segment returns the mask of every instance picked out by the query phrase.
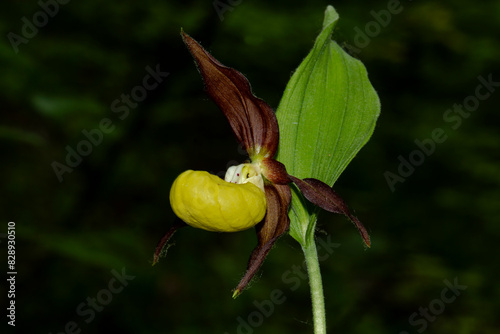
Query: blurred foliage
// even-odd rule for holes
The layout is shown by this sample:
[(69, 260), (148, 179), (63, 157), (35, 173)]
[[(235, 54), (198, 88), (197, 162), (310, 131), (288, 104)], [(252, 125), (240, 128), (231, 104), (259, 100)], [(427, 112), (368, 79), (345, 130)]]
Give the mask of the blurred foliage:
[[(375, 13), (387, 9), (389, 1), (244, 1), (224, 13), (222, 22), (211, 1), (147, 1), (97, 2), (69, 2), (15, 52), (7, 36), (9, 31), (22, 36), (23, 16), (29, 21), (42, 9), (37, 2), (8, 2), (1, 12), (0, 77), (1, 121), (0, 125), (2, 234), (10, 220), (17, 223), (17, 326), (27, 332), (60, 333), (69, 321), (75, 321), (83, 333), (237, 333), (239, 322), (257, 310), (254, 303), (269, 299), (274, 288), (282, 290), (286, 299), (257, 327), (249, 330), (260, 333), (312, 332), (310, 301), (305, 279), (294, 292), (282, 275), (303, 262), (298, 245), (289, 236), (281, 239), (264, 264), (261, 277), (237, 300), (231, 300), (231, 291), (245, 270), (247, 259), (256, 242), (253, 230), (234, 234), (216, 234), (192, 229), (180, 230), (168, 254), (155, 268), (150, 265), (155, 244), (175, 219), (168, 205), (169, 186), (175, 177), (187, 168), (223, 172), (230, 161), (244, 161), (223, 115), (204, 94), (201, 79), (179, 35), (181, 26), (224, 63), (247, 74), (255, 93), (276, 108), (292, 72), (309, 51), (321, 26), (324, 8), (329, 4), (335, 6), (341, 17), (334, 37), (343, 47), (355, 46), (356, 27), (363, 32)], [(382, 102), (382, 113), (371, 141), (352, 162), (335, 186), (371, 232), (373, 247), (365, 251), (354, 228), (343, 217), (321, 214), (318, 235), (341, 244), (322, 264), (329, 330), (350, 333), (415, 333), (420, 327), (409, 324), (409, 316), (430, 304), (455, 277), (468, 288), (426, 327), (428, 333), (497, 333), (500, 290), (495, 280), (500, 271), (494, 248), (500, 233), (500, 184), (498, 114), (499, 92), (494, 91), (456, 130), (442, 119), (445, 111), (474, 93), (480, 76), (500, 82), (498, 41), (500, 1), (444, 1), (401, 1), (402, 10), (363, 47), (351, 52), (363, 61)], [(414, 141), (430, 138), (435, 127), (445, 129), (448, 138), (392, 192), (383, 176), (386, 171), (397, 173), (400, 155), (406, 159), (417, 147)], [(60, 183), (51, 165), (55, 161), (65, 163), (67, 146), (74, 149), (86, 138), (82, 132), (97, 129), (105, 117), (115, 126)], [(114, 101), (143, 83), (147, 66), (157, 67), (171, 74), (121, 120), (111, 107)], [(88, 324), (76, 308), (106, 290), (115, 270), (123, 270), (134, 277)]]

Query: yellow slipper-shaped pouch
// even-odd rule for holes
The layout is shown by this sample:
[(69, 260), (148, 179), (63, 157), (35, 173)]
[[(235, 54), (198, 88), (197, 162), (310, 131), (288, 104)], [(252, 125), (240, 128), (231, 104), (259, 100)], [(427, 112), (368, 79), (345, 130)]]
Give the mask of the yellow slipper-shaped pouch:
[(172, 209), (177, 216), (190, 226), (210, 231), (223, 232), (232, 232), (241, 231), (252, 227), (259, 223), (264, 218), (266, 211), (266, 199), (264, 191), (256, 185), (250, 182), (239, 184), (227, 182), (217, 176), (204, 171), (196, 171), (188, 170), (177, 177), (172, 186), (170, 193), (170, 201)]

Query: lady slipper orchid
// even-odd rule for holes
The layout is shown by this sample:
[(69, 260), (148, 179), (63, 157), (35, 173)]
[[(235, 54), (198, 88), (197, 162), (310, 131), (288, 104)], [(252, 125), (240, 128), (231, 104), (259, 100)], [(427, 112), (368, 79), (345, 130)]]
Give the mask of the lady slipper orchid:
[(370, 241), (367, 231), (358, 219), (352, 215), (344, 201), (326, 184), (316, 179), (310, 178), (300, 179), (288, 174), (284, 165), (273, 158), (278, 150), (279, 136), (278, 122), (272, 108), (262, 100), (253, 95), (249, 82), (240, 72), (221, 64), (188, 35), (181, 31), (183, 40), (192, 55), (204, 81), (207, 93), (225, 115), (239, 144), (245, 149), (251, 162), (229, 168), (224, 180), (206, 172), (189, 170), (183, 173), (174, 181), (170, 194), (170, 201), (173, 211), (184, 222), (174, 224), (157, 245), (154, 256), (153, 265), (157, 263), (162, 252), (172, 235), (179, 228), (188, 225), (210, 231), (225, 232), (241, 231), (255, 226), (258, 240), (258, 244), (251, 254), (246, 273), (234, 291), (233, 298), (239, 295), (256, 273), (277, 239), (288, 230), (290, 223), (288, 211), (291, 200), (290, 184), (294, 183), (306, 199), (312, 203), (330, 212), (344, 214), (354, 223), (366, 245), (370, 247)]

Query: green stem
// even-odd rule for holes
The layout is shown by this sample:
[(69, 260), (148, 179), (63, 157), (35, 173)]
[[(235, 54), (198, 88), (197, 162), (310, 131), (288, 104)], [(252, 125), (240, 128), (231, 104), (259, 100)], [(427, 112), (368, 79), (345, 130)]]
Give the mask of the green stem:
[(321, 274), (315, 240), (311, 240), (308, 245), (302, 248), (305, 256), (309, 279), (311, 294), (314, 323), (314, 334), (326, 334), (326, 324), (325, 307)]

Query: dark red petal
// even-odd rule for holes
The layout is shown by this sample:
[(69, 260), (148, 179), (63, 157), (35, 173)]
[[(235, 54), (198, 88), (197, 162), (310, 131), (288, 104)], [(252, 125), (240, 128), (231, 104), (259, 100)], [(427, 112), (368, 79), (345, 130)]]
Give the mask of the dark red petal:
[(248, 80), (239, 72), (223, 65), (214, 58), (188, 35), (182, 32), (183, 40), (194, 58), (205, 83), (206, 91), (225, 115), (239, 143), (244, 147), (251, 157), (258, 155), (265, 157), (273, 157), (277, 150), (279, 139), (279, 132), (277, 120), (272, 108), (263, 101), (253, 95)]
[(253, 251), (250, 257), (246, 273), (237, 286), (233, 294), (233, 298), (236, 298), (248, 284), (257, 272), (274, 244), (280, 236), (288, 230), (290, 223), (288, 215), (288, 209), (291, 199), (291, 192), (288, 185), (275, 185), (271, 184), (265, 186), (266, 199), (268, 208), (264, 221), (258, 224), (256, 228), (258, 239), (258, 245)]
[(288, 184), (288, 183), (292, 182), (286, 170), (285, 165), (280, 162), (272, 158), (263, 159), (261, 163), (262, 169), (262, 174), (270, 181), (275, 184), (284, 185)]
[(300, 190), (306, 199), (307, 199), (312, 203), (330, 212), (343, 214), (349, 218), (354, 223), (365, 243), (369, 248), (371, 244), (368, 233), (362, 223), (351, 213), (343, 199), (328, 185), (316, 179), (308, 178), (301, 180), (295, 177), (291, 176), (290, 177)]
[(184, 222), (180, 221), (177, 221), (161, 239), (158, 243), (156, 247), (154, 255), (153, 264), (151, 265), (156, 265), (154, 264), (158, 263), (159, 259), (165, 252), (168, 244), (167, 244), (169, 240), (178, 229), (182, 227), (187, 226)]

